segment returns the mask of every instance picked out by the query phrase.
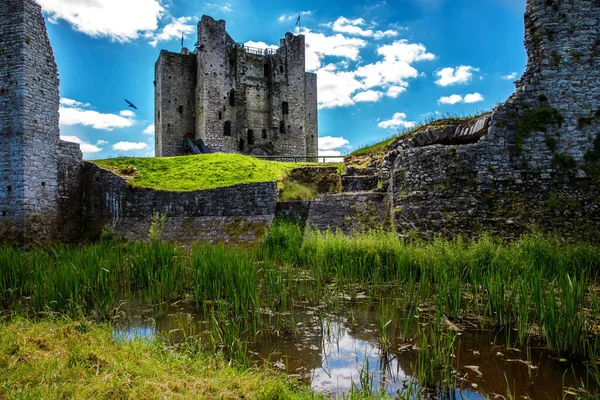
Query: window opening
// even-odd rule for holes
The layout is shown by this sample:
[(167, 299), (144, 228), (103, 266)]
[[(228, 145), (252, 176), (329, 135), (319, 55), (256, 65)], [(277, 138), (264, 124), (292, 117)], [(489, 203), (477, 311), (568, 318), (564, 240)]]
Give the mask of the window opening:
[(231, 107), (235, 106), (235, 91), (236, 90), (232, 89), (229, 94), (229, 103)]
[(282, 114), (285, 115), (289, 114), (289, 106), (288, 102), (282, 102)]
[(221, 120), (222, 120), (222, 111), (219, 111), (218, 115), (218, 119)]
[(231, 123), (230, 121), (226, 121), (224, 125), (224, 136), (231, 136)]
[(268, 130), (264, 129), (262, 131), (262, 139), (267, 139), (267, 131)]
[(280, 133), (286, 133), (285, 123), (286, 122), (282, 120), (281, 122), (280, 120)]
[(249, 129), (248, 132), (248, 145), (253, 145), (254, 143), (254, 134), (253, 130)]

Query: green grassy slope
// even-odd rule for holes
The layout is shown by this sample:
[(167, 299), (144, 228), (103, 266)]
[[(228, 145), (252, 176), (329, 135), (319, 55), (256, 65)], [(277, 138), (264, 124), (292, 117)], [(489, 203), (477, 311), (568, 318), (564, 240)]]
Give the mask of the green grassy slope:
[(246, 183), (276, 181), (280, 183), (279, 187), (283, 189), (283, 182), (291, 171), (300, 167), (312, 166), (317, 167), (329, 166), (338, 164), (310, 163), (300, 163), (267, 161), (248, 156), (237, 154), (224, 154), (217, 153), (204, 155), (158, 158), (117, 158), (93, 161), (98, 165), (127, 178), (131, 185), (173, 191), (187, 191), (209, 189)]

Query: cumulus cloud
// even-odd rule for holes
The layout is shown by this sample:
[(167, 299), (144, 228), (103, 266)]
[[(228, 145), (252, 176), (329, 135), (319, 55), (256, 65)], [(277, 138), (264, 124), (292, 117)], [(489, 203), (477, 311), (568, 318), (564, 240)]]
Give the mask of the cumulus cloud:
[(305, 28), (302, 33), (305, 35), (306, 45), (306, 69), (310, 71), (316, 71), (321, 65), (321, 60), (326, 56), (340, 57), (354, 61), (358, 59), (360, 49), (367, 45), (367, 41), (359, 38), (348, 38), (341, 34), (336, 34), (329, 36), (322, 33), (315, 33)]
[(117, 143), (116, 143), (112, 146), (113, 150), (120, 151), (136, 151), (143, 150), (149, 148), (148, 144), (143, 142), (137, 142), (139, 143), (132, 142), (122, 141)]
[(96, 146), (100, 146), (110, 143), (107, 141), (103, 140), (99, 140), (96, 142)]
[(502, 79), (507, 80), (514, 80), (516, 79), (518, 75), (517, 72), (513, 72), (513, 73), (506, 75), (502, 76)]
[(438, 101), (438, 103), (451, 105), (459, 103), (475, 103), (483, 101), (484, 97), (479, 93), (474, 93), (472, 94), (468, 94), (463, 97), (463, 96), (455, 94), (445, 97), (441, 97)]
[(150, 135), (154, 135), (155, 133), (155, 126), (153, 123), (143, 130), (144, 135), (145, 134)]
[(119, 115), (123, 117), (127, 117), (130, 118), (135, 116), (136, 115), (133, 111), (129, 110), (124, 110), (120, 111)]
[[(428, 52), (422, 44), (411, 43), (403, 39), (379, 47), (377, 53), (382, 59), (373, 63), (362, 65), (352, 71), (345, 69), (339, 69), (337, 65), (329, 64), (317, 70), (319, 90), (319, 105), (320, 109), (354, 105), (356, 101), (365, 101), (365, 96), (371, 100), (375, 94), (368, 91), (385, 92), (390, 97), (396, 97), (405, 90), (408, 85), (408, 79), (416, 78), (420, 75), (412, 64), (421, 61), (433, 60), (436, 56)], [(369, 95), (362, 95), (358, 92), (369, 92)]]
[(403, 93), (407, 90), (405, 86), (393, 86), (389, 87), (386, 93), (386, 96), (393, 98), (397, 98), (399, 95)]
[(298, 17), (298, 15), (303, 16), (311, 15), (312, 11), (308, 10), (310, 11), (302, 11), (299, 13), (287, 14), (283, 14), (279, 16), (278, 21), (280, 22), (295, 21)]
[(480, 102), (484, 100), (484, 97), (479, 93), (475, 93), (471, 94), (467, 94), (464, 98), (464, 102), (467, 103), (475, 103)]
[(163, 27), (159, 34), (149, 34), (145, 36), (150, 39), (149, 44), (154, 47), (160, 42), (168, 41), (174, 39), (180, 39), (183, 35), (186, 39), (190, 34), (194, 34), (196, 30), (195, 26), (192, 22), (192, 17), (181, 17), (177, 19), (172, 18), (172, 22)]
[(91, 106), (88, 104), (69, 99), (61, 99), (61, 104), (59, 109), (60, 115), (60, 125), (79, 125), (90, 126), (96, 129), (111, 131), (116, 128), (122, 128), (129, 127), (135, 124), (136, 120), (131, 116), (123, 115), (124, 112), (130, 113), (128, 110), (121, 111), (121, 115), (100, 113), (94, 110), (86, 109)]
[(369, 26), (374, 24), (367, 24), (363, 18), (351, 19), (342, 16), (332, 23), (327, 24), (327, 26), (331, 27), (334, 32), (346, 33), (350, 35), (368, 37), (370, 38), (381, 39), (388, 37), (394, 37), (398, 35), (397, 31), (389, 29), (385, 31), (379, 30), (375, 31)]
[(60, 139), (64, 141), (76, 143), (80, 145), (80, 148), (83, 154), (91, 154), (96, 153), (102, 151), (102, 148), (98, 145), (102, 145), (104, 141), (100, 141), (95, 145), (85, 142), (76, 136), (62, 135), (61, 134)]
[(477, 72), (480, 70), (471, 66), (461, 66), (454, 68), (448, 67), (436, 72), (436, 76), (439, 78), (434, 82), (438, 85), (444, 87), (457, 84), (463, 84), (468, 83), (472, 80), (473, 72)]
[[(349, 141), (342, 137), (336, 137), (326, 136), (324, 137), (318, 137), (318, 144), (319, 154), (323, 151), (332, 151), (340, 148), (349, 146)], [(327, 155), (335, 155), (333, 154), (324, 154)]]
[(118, 42), (125, 42), (137, 39), (145, 33), (155, 31), (158, 27), (158, 22), (165, 10), (158, 0), (84, 0), (37, 0), (41, 7), (48, 14), (50, 23), (56, 23), (61, 19), (72, 25), (74, 29), (93, 37), (105, 37)]
[(397, 129), (398, 128), (413, 128), (417, 124), (414, 122), (405, 120), (407, 117), (405, 113), (398, 113), (394, 114), (390, 120), (383, 121), (378, 124), (378, 127), (385, 129), (393, 128)]
[(382, 98), (384, 94), (382, 92), (371, 90), (369, 90), (364, 92), (360, 92), (353, 96), (352, 98), (354, 102), (376, 102)]

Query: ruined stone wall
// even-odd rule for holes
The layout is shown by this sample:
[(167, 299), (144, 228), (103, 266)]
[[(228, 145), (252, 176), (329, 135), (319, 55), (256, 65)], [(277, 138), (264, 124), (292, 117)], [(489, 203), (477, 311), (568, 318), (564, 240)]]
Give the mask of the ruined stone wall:
[(195, 93), (196, 85), (196, 56), (184, 53), (180, 54), (162, 51), (155, 66), (155, 156), (170, 156), (183, 155), (183, 143), (185, 137), (195, 138), (195, 128), (196, 97)]
[(421, 230), (426, 233), (469, 233), (491, 231), (507, 237), (517, 237), (520, 233), (538, 230), (559, 232), (567, 236), (598, 238), (600, 219), (598, 178), (600, 153), (600, 27), (600, 2), (585, 0), (528, 0), (525, 18), (525, 42), (528, 58), (526, 71), (517, 84), (516, 93), (495, 109), (477, 136), (466, 143), (440, 140), (445, 134), (442, 127), (427, 135), (421, 134), (415, 145), (409, 140), (401, 140), (389, 155), (380, 175), (392, 178), (385, 184), (391, 196), (394, 219), (398, 230)]
[(2, 177), (2, 187), (0, 191), (0, 222), (3, 240), (22, 242), (34, 242), (49, 239), (54, 235), (58, 196), (59, 109), (58, 75), (57, 68), (47, 34), (40, 7), (34, 0), (5, 0), (0, 8), (0, 103), (0, 173)]
[[(195, 115), (171, 115), (172, 106), (164, 99), (187, 96), (188, 87), (169, 80), (173, 75), (166, 60), (177, 57), (172, 53), (162, 51), (157, 64), (156, 113), (155, 117), (157, 129), (156, 155), (173, 155), (173, 150), (180, 154), (183, 150), (180, 142), (173, 139), (181, 136), (181, 125), (195, 124), (195, 137), (203, 140), (213, 152), (236, 152), (260, 155), (317, 155), (318, 140), (316, 75), (305, 73), (305, 47), (304, 36), (295, 36), (289, 33), (281, 41), (281, 47), (275, 52), (256, 49), (247, 49), (242, 45), (236, 44), (226, 31), (225, 21), (218, 21), (204, 15), (198, 26), (198, 39), (196, 71)], [(164, 134), (165, 125), (170, 126), (173, 133), (169, 135)], [(182, 61), (171, 63), (178, 68)]]
[(76, 242), (81, 239), (83, 230), (83, 222), (82, 218), (83, 204), (82, 177), (82, 153), (78, 144), (64, 141), (59, 141), (58, 164), (58, 212), (56, 224), (56, 240), (63, 242)]
[(98, 238), (104, 230), (111, 231), (120, 238), (131, 240), (147, 240), (155, 212), (165, 216), (165, 222), (163, 239), (187, 243), (201, 240), (233, 242), (252, 241), (261, 236), (270, 225), (274, 217), (277, 197), (276, 184), (271, 182), (239, 185), (208, 190), (189, 192), (170, 192), (129, 186), (125, 180), (111, 172), (103, 169), (92, 163), (84, 163), (83, 172), (83, 183), (85, 222), (85, 234), (91, 238)]

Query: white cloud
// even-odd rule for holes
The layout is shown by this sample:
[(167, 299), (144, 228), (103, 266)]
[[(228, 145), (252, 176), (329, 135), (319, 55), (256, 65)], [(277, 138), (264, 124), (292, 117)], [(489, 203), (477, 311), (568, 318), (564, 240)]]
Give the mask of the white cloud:
[(259, 42), (252, 41), (248, 41), (244, 43), (244, 46), (253, 48), (264, 49), (269, 49), (276, 50), (280, 47), (279, 46), (265, 43), (266, 42), (258, 41)]
[(389, 38), (398, 36), (399, 33), (397, 31), (393, 30), (388, 30), (384, 31), (376, 31), (373, 36), (375, 38), (373, 39), (379, 40), (385, 38)]
[(335, 32), (345, 33), (356, 36), (371, 37), (375, 38), (377, 40), (389, 37), (394, 37), (398, 35), (397, 31), (391, 29), (384, 31), (379, 30), (375, 31), (369, 27), (366, 29), (361, 28), (368, 25), (375, 25), (373, 24), (367, 24), (363, 18), (349, 19), (342, 16), (338, 18), (335, 22), (327, 24)]
[(126, 151), (143, 150), (149, 148), (148, 144), (143, 142), (138, 143), (122, 141), (123, 142), (120, 142), (116, 143), (112, 146), (113, 150), (122, 151)]
[(61, 98), (60, 101), (60, 105), (63, 105), (73, 107), (88, 107), (91, 105), (88, 103), (83, 103), (72, 99), (66, 98)]
[(155, 126), (153, 123), (143, 130), (144, 135), (145, 134), (150, 135), (154, 135), (155, 133)]
[(436, 72), (438, 79), (434, 82), (438, 85), (445, 87), (451, 85), (468, 83), (472, 80), (473, 72), (477, 72), (480, 70), (471, 66), (460, 66), (456, 68), (448, 67)]
[(127, 118), (135, 117), (136, 114), (133, 111), (129, 110), (124, 110), (120, 111), (119, 115), (123, 117), (129, 117)]
[[(340, 156), (342, 155), (341, 151), (335, 150), (322, 150), (320, 148), (318, 152), (319, 156), (331, 156), (333, 157)], [(338, 161), (340, 160), (336, 160), (334, 161)]]
[(395, 113), (392, 118), (392, 119), (380, 122), (377, 126), (384, 129), (393, 128), (412, 128), (416, 126), (415, 122), (410, 121), (406, 121), (406, 117), (407, 117), (405, 113)]
[(110, 143), (107, 141), (103, 140), (99, 140), (96, 142), (96, 146), (100, 146)]
[(116, 128), (123, 128), (133, 126), (136, 122), (133, 117), (125, 117), (121, 115), (100, 113), (96, 111), (85, 109), (91, 105), (79, 102), (75, 100), (67, 99), (61, 99), (61, 105), (59, 109), (60, 115), (60, 125), (78, 125), (91, 126), (96, 129), (106, 130), (110, 131)]
[(471, 94), (467, 94), (464, 98), (464, 102), (467, 103), (475, 103), (479, 102), (484, 101), (484, 97), (479, 93), (475, 93)]
[(207, 3), (206, 5), (207, 7), (216, 9), (224, 13), (228, 13), (233, 12), (233, 8), (232, 5), (228, 3), (222, 4), (211, 3)]
[(397, 98), (400, 94), (405, 92), (407, 90), (406, 87), (402, 86), (392, 86), (390, 87), (389, 87), (386, 93), (386, 96), (393, 98)]
[(302, 16), (311, 15), (312, 11), (308, 10), (310, 11), (302, 11), (298, 14), (299, 13), (289, 14), (282, 14), (278, 19), (279, 22), (285, 22), (294, 20), (295, 21), (298, 17), (299, 14), (302, 18)]
[(502, 75), (502, 79), (507, 80), (514, 80), (516, 79), (518, 75), (517, 72), (513, 72), (513, 73), (503, 76)]
[(441, 97), (438, 101), (438, 103), (443, 104), (450, 104), (450, 105), (462, 102), (463, 101), (463, 97), (459, 95), (455, 94), (452, 94), (454, 95), (443, 97)]
[(364, 92), (360, 92), (353, 96), (352, 99), (355, 102), (376, 102), (382, 98), (384, 94), (382, 92), (371, 90), (369, 90)]
[(63, 20), (72, 25), (76, 30), (93, 37), (107, 37), (114, 41), (125, 42), (137, 39), (143, 34), (158, 29), (158, 22), (165, 10), (159, 0), (37, 0), (41, 7), (49, 16), (49, 21), (53, 23)]
[[(344, 147), (349, 146), (349, 141), (342, 137), (336, 137), (327, 136), (323, 137), (318, 137), (318, 148), (320, 153), (323, 151), (330, 151)], [(324, 154), (327, 155), (335, 155), (333, 154)]]
[(100, 141), (95, 145), (82, 141), (81, 139), (76, 136), (65, 136), (61, 135), (59, 139), (69, 142), (78, 143), (83, 154), (91, 154), (96, 153), (102, 151), (102, 148), (97, 146), (99, 146), (101, 141)]
[(190, 23), (193, 19), (190, 17), (181, 17), (177, 19), (172, 18), (172, 22), (163, 27), (161, 32), (155, 35), (154, 34), (146, 35), (147, 38), (151, 38), (149, 44), (154, 47), (160, 42), (168, 41), (174, 39), (180, 39), (183, 35), (186, 39), (190, 34), (194, 34), (196, 30), (195, 25)]
[[(396, 97), (405, 90), (408, 85), (408, 79), (418, 77), (420, 73), (411, 65), (416, 62), (432, 60), (436, 57), (427, 51), (424, 45), (410, 43), (406, 40), (398, 40), (391, 44), (380, 46), (376, 52), (383, 58), (375, 63), (363, 65), (352, 71), (345, 69), (339, 69), (337, 65), (329, 64), (317, 70), (319, 95), (319, 105), (321, 109), (352, 105), (358, 100), (363, 100), (365, 95), (360, 95), (356, 98), (357, 92), (363, 92), (380, 88), (379, 92), (387, 91), (388, 97)], [(370, 92), (368, 96), (374, 96)]]
[(480, 102), (484, 100), (484, 97), (479, 93), (474, 93), (472, 94), (468, 94), (463, 97), (463, 96), (455, 94), (445, 97), (441, 97), (438, 101), (438, 103), (443, 104), (447, 104), (451, 105), (459, 103), (467, 103), (467, 104)]
[(302, 33), (305, 35), (306, 45), (306, 69), (310, 71), (316, 71), (321, 65), (321, 60), (326, 56), (332, 56), (345, 58), (353, 61), (358, 60), (359, 50), (368, 44), (365, 40), (358, 38), (348, 38), (341, 34), (336, 34), (329, 36), (322, 33), (313, 33), (308, 29), (304, 29)]

